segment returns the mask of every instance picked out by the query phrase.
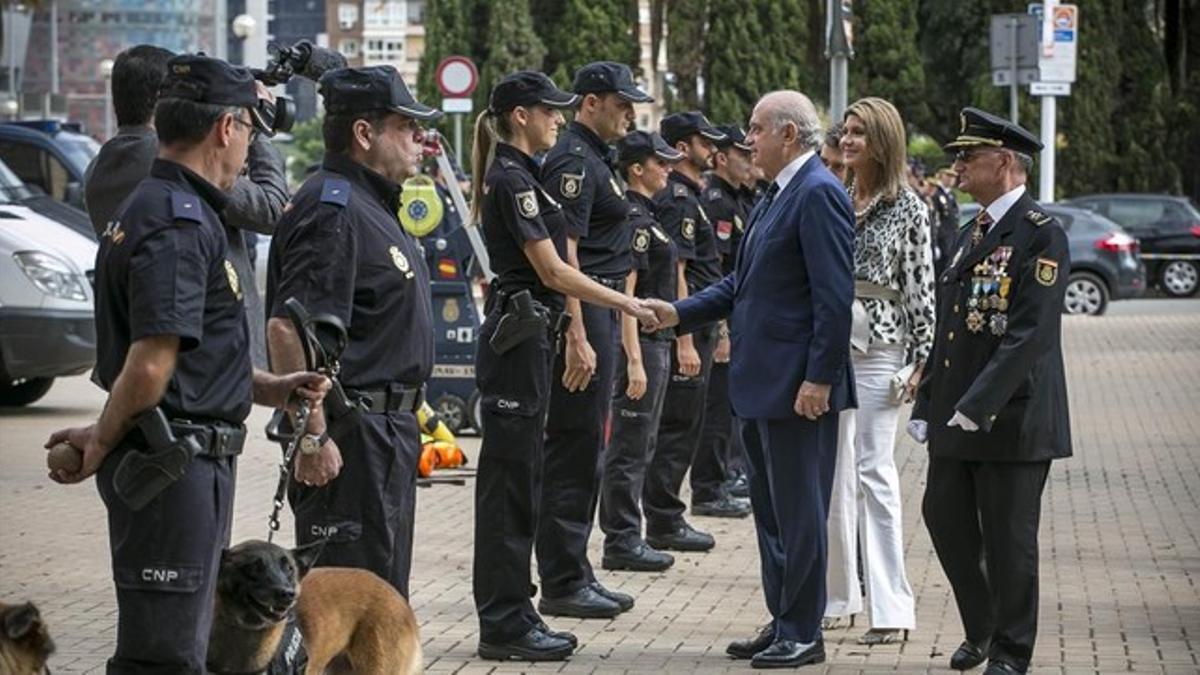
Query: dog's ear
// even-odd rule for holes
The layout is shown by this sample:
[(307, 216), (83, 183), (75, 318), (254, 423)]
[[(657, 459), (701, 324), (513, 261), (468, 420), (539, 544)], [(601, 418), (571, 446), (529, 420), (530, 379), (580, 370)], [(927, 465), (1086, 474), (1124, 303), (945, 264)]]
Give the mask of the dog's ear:
[(327, 539), (322, 539), (294, 548), (291, 552), (296, 562), (298, 569), (298, 577), (302, 578), (308, 573), (315, 563), (327, 543)]
[(40, 613), (32, 603), (27, 603), (23, 605), (11, 607), (3, 613), (3, 628), (6, 636), (13, 641), (18, 640), (26, 635), (40, 623)]

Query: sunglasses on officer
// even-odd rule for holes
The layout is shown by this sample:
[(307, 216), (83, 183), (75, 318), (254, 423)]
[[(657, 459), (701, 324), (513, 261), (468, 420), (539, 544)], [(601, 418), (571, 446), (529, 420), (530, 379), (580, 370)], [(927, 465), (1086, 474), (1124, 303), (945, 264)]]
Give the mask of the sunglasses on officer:
[(963, 164), (967, 164), (983, 155), (1001, 152), (999, 149), (985, 148), (973, 148), (959, 151), (953, 156), (955, 161)]

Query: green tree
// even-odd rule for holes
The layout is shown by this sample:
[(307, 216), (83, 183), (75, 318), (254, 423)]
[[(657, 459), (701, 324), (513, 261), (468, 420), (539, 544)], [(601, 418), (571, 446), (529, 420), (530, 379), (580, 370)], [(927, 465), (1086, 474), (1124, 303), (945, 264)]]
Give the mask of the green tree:
[[(565, 86), (569, 85), (577, 69), (587, 63), (604, 60), (625, 63), (638, 70), (640, 50), (636, 28), (637, 4), (632, 0), (566, 0), (559, 3), (561, 11), (549, 25), (549, 33), (542, 33), (549, 48), (545, 68), (557, 82)], [(538, 0), (545, 3), (550, 0)]]
[(428, 0), (425, 10), (425, 48), (419, 63), (418, 88), (419, 100), (436, 106), (442, 97), (436, 82), (436, 67), (446, 56), (457, 55), (473, 56), (468, 30), (468, 2), (464, 0)]
[(665, 17), (668, 32), (666, 51), (672, 79), (667, 89), (664, 103), (668, 112), (701, 109), (700, 82), (705, 50), (705, 34), (709, 0), (687, 0), (667, 3)]
[(493, 84), (505, 75), (518, 70), (529, 69), (540, 70), (546, 53), (544, 43), (534, 31), (529, 0), (493, 0), (489, 2), (477, 2), (473, 16), (476, 24), (486, 26), (486, 30), (475, 31), (484, 34), (482, 50), (478, 55), (482, 64), (479, 87), (474, 97), (477, 111), (486, 107), (488, 95)]
[(306, 169), (311, 165), (321, 160), (324, 154), (324, 146), (322, 133), (323, 115), (319, 115), (315, 118), (296, 124), (292, 130), (293, 142), (278, 147), (286, 156), (291, 175), (291, 179), (294, 184), (304, 181)]
[(854, 4), (854, 47), (856, 55), (850, 64), (850, 76), (851, 100), (867, 96), (877, 96), (888, 100), (895, 105), (909, 125), (922, 125), (929, 119), (930, 113), (926, 102), (924, 66), (918, 46), (917, 7), (911, 0), (857, 0)]
[(819, 68), (805, 62), (806, 46), (810, 43), (808, 11), (811, 0), (777, 0), (750, 4), (737, 0), (710, 0), (703, 69), (705, 88), (705, 108), (714, 120), (745, 125), (755, 102), (765, 93), (782, 88), (798, 89), (812, 95), (811, 85)]

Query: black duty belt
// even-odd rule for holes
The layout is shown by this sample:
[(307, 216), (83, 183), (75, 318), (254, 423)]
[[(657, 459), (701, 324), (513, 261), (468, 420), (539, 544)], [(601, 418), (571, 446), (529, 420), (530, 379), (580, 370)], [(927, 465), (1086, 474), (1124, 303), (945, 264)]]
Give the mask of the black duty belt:
[(592, 275), (588, 275), (589, 278), (599, 284), (615, 291), (624, 292), (626, 279), (623, 277), (619, 277), (609, 278)]
[(201, 448), (200, 455), (215, 458), (220, 458), (236, 456), (242, 453), (246, 436), (245, 426), (216, 422), (202, 423), (185, 420), (173, 420), (168, 423), (177, 439), (189, 435), (196, 439)]
[(424, 401), (425, 385), (416, 385), (393, 384), (383, 388), (372, 390), (347, 390), (347, 395), (351, 398), (360, 398), (366, 412), (381, 414), (391, 412), (408, 412), (415, 413), (421, 406)]

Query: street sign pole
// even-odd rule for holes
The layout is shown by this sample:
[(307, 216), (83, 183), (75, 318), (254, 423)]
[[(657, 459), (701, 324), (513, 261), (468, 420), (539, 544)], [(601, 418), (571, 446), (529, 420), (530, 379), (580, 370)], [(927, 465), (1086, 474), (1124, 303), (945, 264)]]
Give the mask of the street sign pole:
[(1043, 148), (1040, 154), (1039, 193), (1040, 201), (1050, 203), (1054, 202), (1055, 169), (1056, 103), (1057, 99), (1054, 95), (1041, 96), (1041, 140)]
[(830, 111), (831, 123), (836, 124), (842, 120), (848, 99), (848, 61), (853, 56), (852, 37), (849, 32), (850, 28), (849, 0), (828, 0), (827, 8), (826, 57), (830, 59)]
[(1010, 57), (1011, 71), (1010, 94), (1010, 119), (1015, 124), (1019, 124), (1018, 69), (1018, 19), (1014, 16), (1009, 19), (1010, 33)]
[(445, 97), (442, 102), (443, 111), (453, 116), (454, 132), (454, 153), (456, 162), (459, 167), (463, 167), (462, 154), (463, 147), (462, 126), (463, 116), (472, 112), (472, 100), (470, 96), (478, 84), (478, 72), (472, 61), (466, 57), (457, 55), (444, 58), (437, 67), (436, 80), (440, 90)]
[(456, 113), (454, 117), (455, 145), (454, 149), (456, 162), (459, 167), (463, 166), (462, 157), (462, 149), (463, 145), (462, 136), (462, 114)]

